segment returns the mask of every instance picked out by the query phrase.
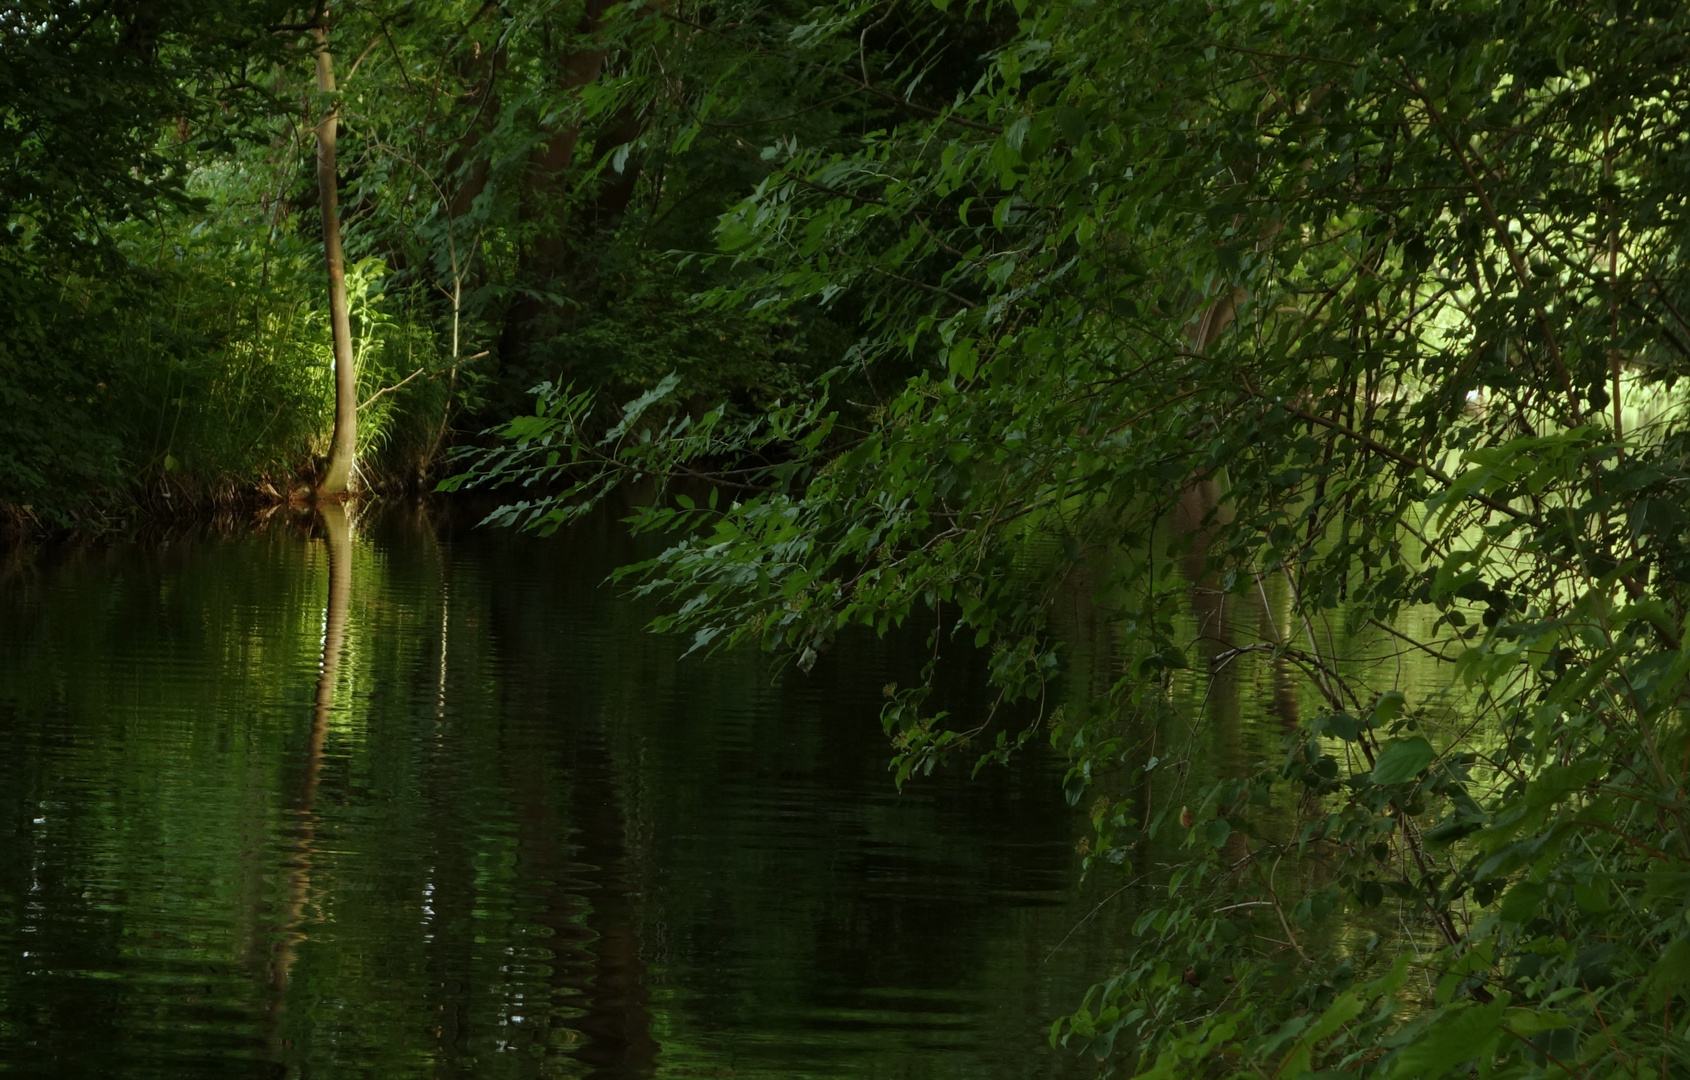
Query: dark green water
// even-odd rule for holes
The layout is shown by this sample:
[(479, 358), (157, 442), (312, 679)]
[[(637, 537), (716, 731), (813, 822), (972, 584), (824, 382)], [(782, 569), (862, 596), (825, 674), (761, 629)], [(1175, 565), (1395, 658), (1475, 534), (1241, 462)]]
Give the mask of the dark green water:
[[(1105, 967), (1106, 918), (1070, 933), (1091, 908), (1074, 891), (1080, 819), (1060, 799), (1060, 764), (1033, 755), (1016, 770), (932, 777), (896, 794), (877, 720), (882, 685), (914, 674), (921, 638), (845, 640), (808, 674), (777, 674), (756, 654), (677, 661), (677, 643), (642, 633), (647, 613), (600, 586), (606, 570), (632, 553), (608, 521), (549, 542), (478, 532), (402, 508), (372, 515), (338, 540), (324, 523), (11, 558), (0, 576), (0, 1074), (66, 1077), (1023, 1077), (1083, 1074), (1081, 1064), (1045, 1046), (1044, 1030)], [(962, 659), (944, 705), (962, 714), (985, 705), (966, 688), (981, 681)]]

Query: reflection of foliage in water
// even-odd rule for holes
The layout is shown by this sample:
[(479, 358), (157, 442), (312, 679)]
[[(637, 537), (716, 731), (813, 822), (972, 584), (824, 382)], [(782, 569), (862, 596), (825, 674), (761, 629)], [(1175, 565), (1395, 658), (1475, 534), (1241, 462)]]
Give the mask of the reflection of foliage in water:
[[(0, 1062), (56, 1058), (70, 1075), (239, 1075), (271, 1058), (301, 1070), (480, 1076), (705, 1074), (1015, 1076), (1062, 1067), (1043, 1047), (1039, 1023), (1076, 991), (1080, 959), (1107, 927), (1080, 933), (1044, 962), (1084, 909), (1060, 903), (1071, 869), (1071, 823), (1047, 772), (950, 782), (899, 798), (890, 790), (878, 733), (859, 723), (886, 680), (915, 674), (897, 649), (870, 640), (839, 650), (804, 680), (778, 684), (753, 653), (677, 665), (673, 647), (642, 632), (645, 613), (599, 584), (621, 546), (612, 523), (596, 521), (567, 545), (436, 540), (433, 525), (397, 512), (353, 526), (345, 634), (331, 684), (322, 683), (332, 536), (274, 528), (236, 541), (185, 534), (154, 550), (109, 549), (12, 563), (0, 595), (0, 638), (10, 663), (0, 683), (0, 719), (15, 749), (0, 765)], [(957, 686), (947, 696), (963, 712), (977, 705)]]

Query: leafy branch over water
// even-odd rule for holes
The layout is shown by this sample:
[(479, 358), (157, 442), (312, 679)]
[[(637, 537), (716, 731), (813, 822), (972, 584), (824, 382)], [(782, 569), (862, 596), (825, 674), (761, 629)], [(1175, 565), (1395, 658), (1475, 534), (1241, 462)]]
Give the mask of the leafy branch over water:
[[(783, 138), (763, 150), (769, 176), (720, 222), (721, 256), (745, 275), (699, 300), (709, 308), (768, 314), (850, 304), (864, 331), (843, 364), (798, 404), (765, 412), (712, 409), (695, 421), (658, 386), (605, 437), (587, 434), (592, 398), (549, 387), (477, 466), (483, 479), (551, 483), (495, 519), (551, 529), (628, 479), (731, 478), (706, 505), (677, 495), (636, 513), (636, 526), (673, 535), (672, 547), (623, 576), (672, 602), (660, 625), (708, 645), (754, 640), (806, 664), (848, 625), (886, 630), (922, 610), (988, 649), (1003, 699), (1049, 698), (1064, 655), (1052, 615), (1065, 590), (1084, 589), (1112, 615), (1112, 686), (1071, 692), (1040, 723), (1071, 760), (1070, 797), (1093, 797), (1090, 872), (1130, 875), (1147, 905), (1128, 956), (1051, 1034), (1137, 1076), (1666, 1077), (1690, 1070), (1686, 676), (1686, 360), (1686, 13), (1677, 5), (1122, 4), (1020, 6), (983, 79), (946, 109), (903, 114), (841, 152)], [(1195, 647), (1215, 678), (1245, 648), (1303, 668), (1322, 705), (1286, 732), (1282, 754), (1230, 774), (1212, 760), (1214, 734), (1174, 704)], [(1035, 730), (925, 712), (919, 686), (888, 703), (900, 780), (959, 752), (1005, 761)], [(843, 7), (793, 39), (819, 66), (843, 66), (875, 12)], [(1273, 630), (1247, 646), (1202, 623), (1194, 641), (1174, 614), (1191, 605), (1256, 602)], [(1382, 641), (1446, 660), (1444, 704), (1361, 657)], [(889, 63), (852, 76), (890, 88), (919, 75)], [(1001, 27), (1006, 9), (984, 3), (953, 14)]]

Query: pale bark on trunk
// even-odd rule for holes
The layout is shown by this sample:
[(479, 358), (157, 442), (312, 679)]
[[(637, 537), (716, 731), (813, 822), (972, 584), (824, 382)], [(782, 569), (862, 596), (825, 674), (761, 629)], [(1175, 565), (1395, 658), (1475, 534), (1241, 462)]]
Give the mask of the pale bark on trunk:
[[(330, 101), (317, 127), (317, 173), (325, 260), (328, 279), (335, 379), (335, 421), (333, 441), (328, 466), (316, 491), (319, 498), (340, 499), (348, 494), (355, 457), (357, 413), (356, 382), (338, 209), (338, 185), (335, 154), (338, 125), (338, 104)], [(325, 23), (314, 30), (317, 90), (327, 96), (335, 92), (332, 56), (329, 50), (325, 8), (323, 14)]]

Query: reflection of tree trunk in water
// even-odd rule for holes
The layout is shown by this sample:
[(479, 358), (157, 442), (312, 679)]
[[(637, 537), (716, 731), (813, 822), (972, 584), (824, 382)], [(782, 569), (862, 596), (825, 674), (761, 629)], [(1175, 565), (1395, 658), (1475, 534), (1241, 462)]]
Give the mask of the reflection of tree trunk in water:
[(1207, 712), (1214, 722), (1215, 759), (1229, 769), (1241, 763), (1239, 684), (1236, 673), (1238, 658), (1234, 631), (1229, 614), (1228, 596), (1219, 589), (1217, 580), (1207, 564), (1211, 536), (1207, 526), (1219, 509), (1219, 490), (1214, 481), (1204, 477), (1187, 488), (1173, 512), (1173, 529), (1191, 540), (1182, 562), (1182, 569), (1192, 588), (1192, 609), (1196, 624), (1199, 654), (1210, 674), (1205, 694)]
[[(1192, 483), (1182, 494), (1171, 516), (1175, 534), (1190, 537), (1191, 545), (1182, 561), (1182, 570), (1193, 586), (1193, 609), (1204, 658), (1213, 664), (1217, 656), (1237, 647), (1234, 628), (1228, 616), (1227, 597), (1218, 592), (1214, 575), (1206, 565), (1207, 552), (1212, 539), (1205, 524), (1212, 520), (1226, 521), (1225, 508), (1220, 505), (1218, 485), (1210, 478), (1202, 478)], [(1299, 722), (1300, 711), (1295, 668), (1276, 650), (1272, 663), (1273, 694), (1271, 710), (1286, 726), (1294, 726)], [(1259, 611), (1262, 642), (1278, 647), (1287, 644), (1290, 621), (1289, 596), (1283, 598), (1284, 611), (1276, 610), (1266, 591), (1266, 583), (1258, 581), (1254, 590)], [(1236, 713), (1238, 683), (1232, 675), (1230, 685)], [(1237, 656), (1225, 664), (1228, 670), (1243, 658)], [(1211, 700), (1221, 686), (1211, 685)]]
[(1260, 601), (1263, 640), (1277, 647), (1272, 663), (1272, 710), (1287, 730), (1294, 728), (1300, 723), (1300, 705), (1296, 671), (1281, 649), (1289, 641), (1291, 613), (1289, 607), (1290, 596), (1287, 590), (1283, 595), (1283, 603), (1276, 605), (1269, 597), (1265, 582), (1258, 579), (1256, 591)]
[(579, 1056), (593, 1067), (592, 1077), (639, 1078), (653, 1076), (659, 1047), (652, 1035), (641, 938), (641, 906), (610, 755), (601, 738), (585, 737), (575, 741), (578, 753), (572, 813), (579, 830), (577, 857), (591, 868), (586, 874), (598, 889), (588, 897), (594, 908), (588, 922), (597, 933), (595, 975), (588, 1012), (578, 1023), (590, 1041)]
[[(563, 778), (545, 768), (540, 748), (512, 747), (521, 812), (518, 840), (520, 865), (525, 876), (554, 886), (540, 894), (539, 920), (552, 931), (553, 981), (566, 994), (558, 1004), (576, 1004), (585, 1014), (569, 1023), (586, 1037), (571, 1055), (590, 1068), (589, 1076), (606, 1080), (631, 1080), (653, 1076), (660, 1047), (652, 1036), (642, 951), (641, 908), (637, 875), (631, 864), (616, 773), (601, 731), (583, 730), (569, 740), (570, 758), (566, 763), (569, 804), (564, 815), (555, 803)], [(539, 728), (531, 733), (545, 739), (548, 733)]]
[(297, 825), (287, 873), (288, 893), (279, 929), (281, 937), (270, 969), (272, 1036), (276, 1033), (297, 948), (307, 935), (301, 930), (311, 885), (310, 876), (317, 821), (315, 807), (330, 715), (334, 705), (336, 684), (348, 617), (352, 573), (351, 544), (346, 512), (339, 504), (325, 503), (319, 507), (329, 559), (328, 590), (320, 664), (303, 780), (295, 811)]
[[(1181, 568), (1192, 587), (1192, 609), (1197, 628), (1198, 652), (1209, 675), (1204, 692), (1204, 710), (1211, 723), (1210, 756), (1215, 764), (1215, 779), (1243, 776), (1248, 767), (1243, 740), (1238, 668), (1240, 661), (1226, 593), (1222, 592), (1208, 563), (1208, 549), (1212, 541), (1208, 525), (1217, 520), (1225, 520), (1217, 483), (1207, 477), (1196, 480), (1183, 493), (1172, 515), (1175, 534), (1191, 537)], [(1248, 855), (1247, 837), (1235, 830), (1227, 840), (1224, 852), (1234, 863)]]
[(1187, 580), (1192, 583), (1198, 640), (1206, 645), (1206, 656), (1212, 656), (1232, 646), (1232, 633), (1227, 621), (1226, 597), (1218, 591), (1216, 579), (1207, 566), (1208, 550), (1212, 541), (1208, 525), (1215, 520), (1220, 520), (1219, 490), (1215, 480), (1205, 477), (1193, 481), (1181, 495), (1173, 510), (1171, 523), (1175, 536), (1189, 537), (1189, 545), (1183, 556), (1181, 568)]

